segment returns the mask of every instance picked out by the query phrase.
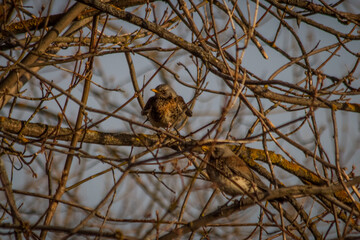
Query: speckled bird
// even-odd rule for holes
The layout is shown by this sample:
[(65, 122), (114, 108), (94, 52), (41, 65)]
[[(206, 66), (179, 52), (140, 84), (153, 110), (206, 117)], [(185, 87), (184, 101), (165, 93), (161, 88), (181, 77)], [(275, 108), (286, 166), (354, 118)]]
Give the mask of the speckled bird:
[(206, 169), (207, 173), (209, 177), (212, 182), (216, 183), (220, 190), (229, 195), (234, 196), (240, 195), (244, 195), (244, 193), (252, 194), (260, 192), (267, 193), (269, 189), (261, 180), (246, 164), (243, 160), (239, 157), (228, 147), (224, 145), (219, 145), (214, 147), (209, 159)]
[(177, 95), (177, 94), (169, 85), (165, 84), (161, 84), (154, 89), (150, 89), (156, 94), (149, 99), (141, 113), (143, 115), (147, 115), (148, 119), (153, 126), (158, 127), (166, 128), (175, 127), (184, 120), (186, 116), (191, 117), (193, 112), (190, 110), (182, 97)]

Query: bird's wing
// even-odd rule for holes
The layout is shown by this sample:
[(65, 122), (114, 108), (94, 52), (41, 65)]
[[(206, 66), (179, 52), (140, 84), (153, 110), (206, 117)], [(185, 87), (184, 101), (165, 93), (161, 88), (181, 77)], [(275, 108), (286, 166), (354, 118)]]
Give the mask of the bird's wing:
[(255, 172), (250, 169), (242, 159), (236, 156), (232, 156), (227, 163), (227, 164), (229, 168), (234, 174), (244, 178), (250, 181), (255, 183), (257, 187), (265, 191), (269, 190), (268, 186), (264, 183), (262, 181)]
[(184, 100), (181, 96), (177, 96), (177, 101), (181, 107), (182, 109), (180, 110), (185, 111), (185, 114), (189, 117), (193, 116), (192, 115), (192, 112), (188, 107)]
[(154, 101), (155, 101), (155, 97), (150, 97), (141, 113), (143, 115), (147, 115), (150, 111)]

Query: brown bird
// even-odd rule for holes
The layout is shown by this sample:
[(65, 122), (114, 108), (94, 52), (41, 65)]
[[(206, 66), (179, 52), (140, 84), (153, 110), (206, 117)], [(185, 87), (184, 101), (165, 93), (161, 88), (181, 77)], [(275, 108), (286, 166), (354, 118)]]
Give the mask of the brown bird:
[(154, 89), (150, 89), (155, 92), (155, 96), (151, 97), (146, 104), (141, 114), (147, 116), (151, 124), (156, 127), (162, 127), (164, 128), (175, 127), (187, 117), (185, 116), (192, 117), (192, 112), (187, 106), (183, 98), (176, 93), (169, 85), (165, 84), (161, 84)]
[(269, 189), (261, 180), (246, 164), (243, 160), (234, 153), (231, 149), (224, 145), (219, 145), (214, 147), (213, 151), (211, 153), (206, 169), (207, 173), (209, 177), (212, 182), (216, 183), (220, 190), (227, 194), (232, 196), (243, 195), (246, 193), (251, 194), (262, 192), (263, 193), (267, 193)]

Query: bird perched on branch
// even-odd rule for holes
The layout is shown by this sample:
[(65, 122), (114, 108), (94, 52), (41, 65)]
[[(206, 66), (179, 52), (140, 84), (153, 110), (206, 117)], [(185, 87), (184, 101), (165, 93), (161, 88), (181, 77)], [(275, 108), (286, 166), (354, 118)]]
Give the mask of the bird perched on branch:
[(209, 177), (212, 182), (216, 183), (220, 190), (229, 195), (234, 196), (248, 194), (261, 193), (266, 193), (270, 190), (253, 171), (248, 167), (244, 161), (233, 152), (230, 148), (225, 145), (219, 145), (214, 147), (207, 164), (206, 169), (207, 173)]
[(161, 127), (166, 128), (175, 127), (187, 117), (185, 116), (192, 117), (192, 112), (187, 106), (183, 98), (176, 93), (169, 85), (165, 84), (161, 84), (154, 89), (150, 89), (155, 92), (155, 96), (151, 97), (146, 104), (141, 114), (147, 116), (151, 124), (156, 127)]

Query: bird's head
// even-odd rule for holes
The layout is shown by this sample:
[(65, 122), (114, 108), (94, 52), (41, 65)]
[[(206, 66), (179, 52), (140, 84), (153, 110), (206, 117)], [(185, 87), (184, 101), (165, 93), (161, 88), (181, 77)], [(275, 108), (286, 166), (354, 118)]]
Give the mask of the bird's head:
[(203, 146), (202, 149), (206, 152), (211, 151), (211, 156), (215, 158), (231, 157), (236, 155), (235, 154), (228, 146), (224, 145), (216, 145), (218, 146), (211, 147), (207, 146)]
[(159, 97), (160, 98), (176, 98), (177, 96), (176, 92), (167, 84), (160, 84), (162, 85), (158, 85), (155, 89), (151, 89), (151, 91), (155, 92), (155, 96)]

